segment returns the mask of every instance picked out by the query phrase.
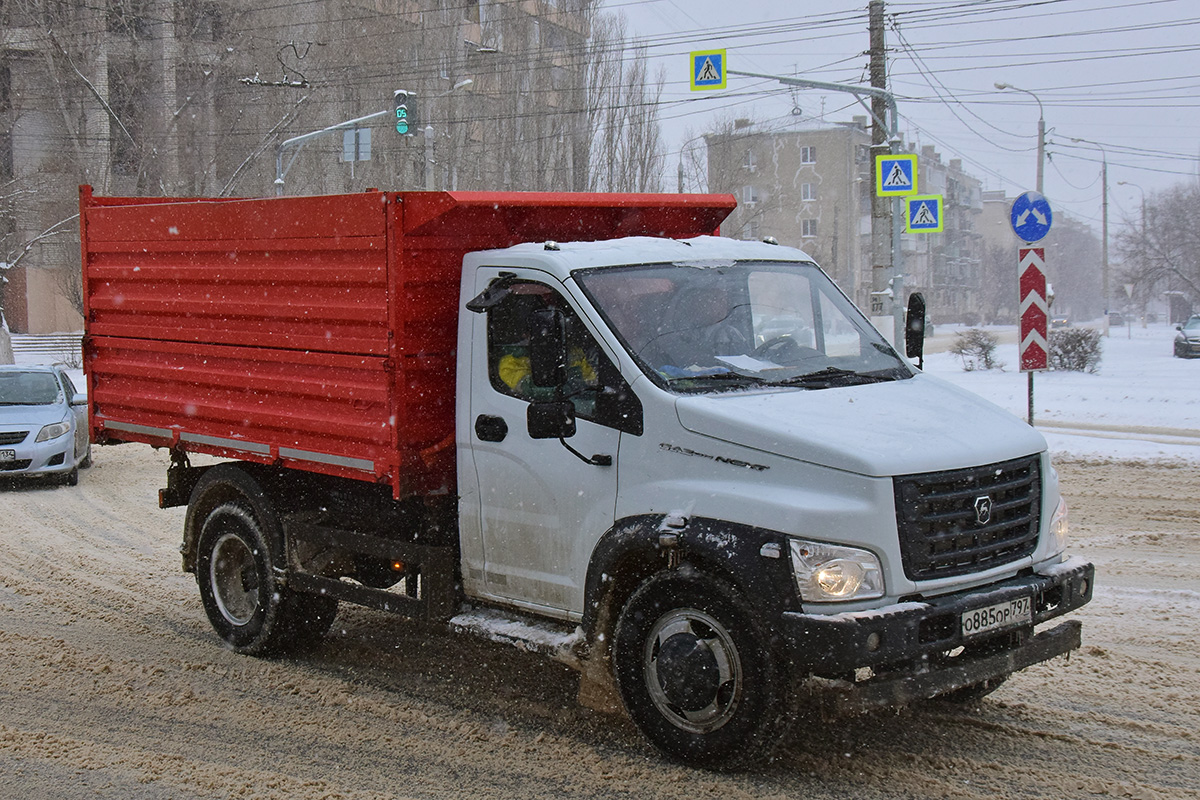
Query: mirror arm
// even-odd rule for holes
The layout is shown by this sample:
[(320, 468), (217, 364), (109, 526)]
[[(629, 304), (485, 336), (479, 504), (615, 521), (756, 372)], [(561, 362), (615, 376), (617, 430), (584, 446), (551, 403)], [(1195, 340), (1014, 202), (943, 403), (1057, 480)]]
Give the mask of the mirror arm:
[(564, 438), (560, 438), (559, 440), (563, 447), (573, 454), (585, 463), (595, 466), (610, 467), (613, 463), (613, 459), (612, 455), (594, 454), (590, 459), (572, 447)]

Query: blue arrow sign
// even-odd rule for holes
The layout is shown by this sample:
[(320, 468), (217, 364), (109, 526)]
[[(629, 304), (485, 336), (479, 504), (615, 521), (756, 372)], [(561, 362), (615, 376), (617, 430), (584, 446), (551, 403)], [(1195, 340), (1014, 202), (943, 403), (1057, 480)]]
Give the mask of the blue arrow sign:
[(1013, 203), (1010, 218), (1012, 228), (1017, 236), (1025, 242), (1036, 242), (1045, 237), (1051, 228), (1053, 216), (1048, 200), (1039, 192), (1031, 191), (1021, 194)]

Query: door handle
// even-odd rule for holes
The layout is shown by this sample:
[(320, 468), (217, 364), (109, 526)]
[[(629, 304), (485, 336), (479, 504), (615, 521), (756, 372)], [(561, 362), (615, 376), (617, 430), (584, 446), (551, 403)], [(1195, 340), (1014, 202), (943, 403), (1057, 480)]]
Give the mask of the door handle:
[(490, 442), (501, 442), (507, 437), (508, 427), (504, 418), (497, 416), (484, 414), (477, 417), (474, 428), (476, 435), (481, 441)]

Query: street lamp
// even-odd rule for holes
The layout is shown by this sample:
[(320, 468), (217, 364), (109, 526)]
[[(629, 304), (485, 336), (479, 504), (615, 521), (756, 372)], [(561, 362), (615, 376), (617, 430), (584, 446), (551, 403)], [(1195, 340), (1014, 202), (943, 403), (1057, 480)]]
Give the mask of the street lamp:
[[(1140, 224), (1142, 241), (1140, 249), (1144, 254), (1146, 247), (1146, 213), (1145, 192), (1143, 187), (1136, 183), (1127, 181), (1118, 181), (1118, 186), (1131, 186), (1137, 189), (1141, 195), (1140, 212), (1141, 220)], [(1146, 303), (1143, 301), (1142, 308), (1143, 312), (1142, 317), (1142, 327), (1145, 328), (1147, 324), (1146, 317)]]
[[(432, 191), (434, 188), (433, 152), (434, 138), (433, 126), (428, 124), (423, 128), (424, 146), (424, 189)], [(429, 120), (432, 110), (432, 101), (447, 96), (457, 90), (473, 84), (473, 79), (467, 78), (457, 82), (449, 89), (428, 98), (425, 108), (425, 119)]]
[(1079, 138), (1070, 138), (1071, 142), (1091, 145), (1096, 147), (1102, 152), (1102, 169), (1101, 173), (1102, 183), (1102, 283), (1104, 314), (1104, 333), (1106, 337), (1110, 335), (1109, 316), (1109, 270), (1108, 247), (1108, 213), (1107, 170), (1107, 154), (1104, 146), (1096, 142)]
[(1001, 91), (1010, 90), (1021, 92), (1030, 95), (1038, 103), (1039, 115), (1037, 131), (1037, 158), (1036, 189), (1039, 194), (1043, 193), (1044, 162), (1045, 148), (1045, 126), (1043, 104), (1034, 92), (1002, 82), (994, 83), (996, 89)]

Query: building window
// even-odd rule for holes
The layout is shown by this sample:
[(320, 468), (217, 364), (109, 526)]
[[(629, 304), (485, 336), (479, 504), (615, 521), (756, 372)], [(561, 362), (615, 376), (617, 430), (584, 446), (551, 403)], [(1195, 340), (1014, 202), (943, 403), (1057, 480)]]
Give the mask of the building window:
[(817, 236), (817, 219), (803, 219), (801, 222), (801, 236), (805, 238), (812, 238)]
[(759, 200), (759, 196), (756, 188), (747, 184), (742, 190), (742, 200), (745, 205), (752, 206), (756, 204)]
[(815, 146), (803, 146), (800, 148), (801, 154), (801, 163), (806, 164), (816, 164), (816, 150)]
[(745, 160), (743, 166), (746, 170), (752, 173), (756, 171), (756, 161), (754, 151), (747, 149), (745, 156)]
[(760, 232), (760, 220), (755, 218), (747, 221), (744, 226), (742, 231), (743, 239), (748, 241), (753, 240), (758, 240)]
[(815, 185), (811, 183), (803, 183), (801, 186), (801, 201), (812, 201), (816, 199)]

